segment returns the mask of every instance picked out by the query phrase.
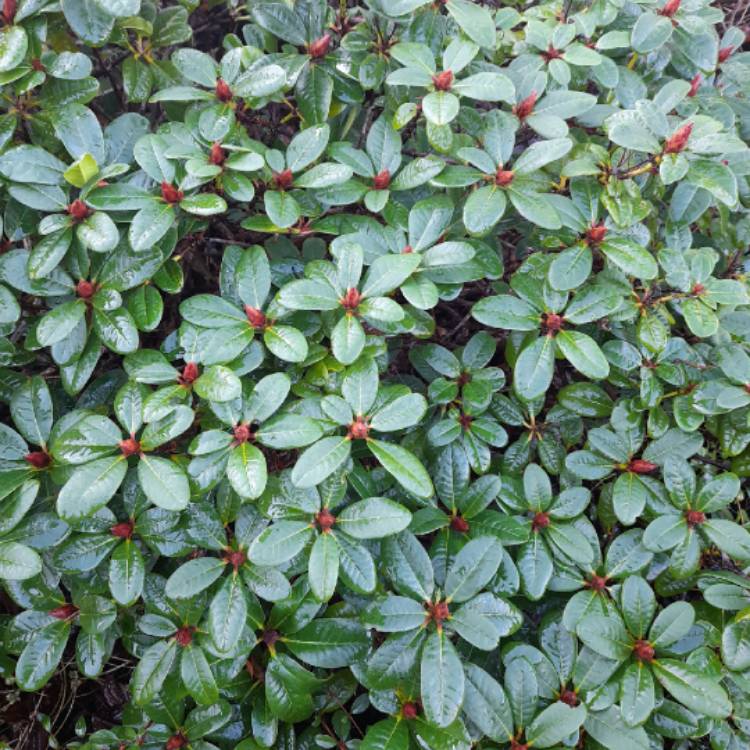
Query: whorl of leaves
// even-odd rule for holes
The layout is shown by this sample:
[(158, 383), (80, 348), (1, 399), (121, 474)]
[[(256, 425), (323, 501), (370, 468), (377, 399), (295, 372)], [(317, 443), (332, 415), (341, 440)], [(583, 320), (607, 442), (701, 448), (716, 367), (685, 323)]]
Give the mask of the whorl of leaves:
[[(10, 746), (23, 750), (30, 739), (81, 750), (252, 750), (687, 749), (741, 750), (750, 746), (750, 567), (746, 495), (750, 466), (750, 64), (741, 4), (730, 15), (705, 0), (546, 0), (526, 6), (465, 0), (247, 0), (178, 0), (3, 0), (0, 33), (0, 413), (0, 693)], [(111, 710), (103, 715), (75, 697), (102, 692)]]

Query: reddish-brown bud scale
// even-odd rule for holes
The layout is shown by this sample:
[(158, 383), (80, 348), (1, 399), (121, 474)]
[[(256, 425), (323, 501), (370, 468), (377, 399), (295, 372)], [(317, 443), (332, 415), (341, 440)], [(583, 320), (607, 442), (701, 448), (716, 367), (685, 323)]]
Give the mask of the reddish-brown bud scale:
[(247, 558), (245, 553), (240, 550), (234, 550), (227, 553), (224, 558), (225, 562), (233, 567), (234, 571), (237, 572), (242, 565), (246, 562)]
[(244, 310), (249, 323), (256, 329), (264, 329), (267, 323), (267, 319), (264, 313), (259, 309), (246, 305)]
[(543, 315), (542, 323), (542, 327), (546, 335), (554, 335), (562, 329), (564, 321), (564, 318), (560, 315), (556, 313), (547, 313)]
[(532, 522), (532, 531), (536, 533), (549, 526), (551, 521), (548, 514), (542, 511), (535, 513)]
[(2, 15), (5, 22), (9, 25), (13, 23), (16, 13), (17, 8), (17, 4), (16, 0), (3, 0), (3, 8)]
[(632, 459), (627, 465), (626, 471), (638, 474), (648, 474), (658, 469), (658, 465), (642, 459)]
[(529, 750), (529, 746), (525, 743), (523, 743), (518, 740), (514, 738), (511, 739), (510, 750)]
[(121, 522), (110, 527), (110, 533), (117, 538), (128, 539), (132, 537), (134, 529), (134, 524), (132, 520)]
[(562, 691), (559, 697), (560, 701), (572, 707), (576, 706), (581, 702), (577, 695), (575, 691), (567, 689)]
[(181, 731), (169, 737), (165, 745), (166, 750), (179, 750), (182, 748), (187, 746), (189, 742), (187, 738)]
[(355, 311), (361, 302), (361, 296), (359, 292), (356, 288), (353, 287), (348, 289), (344, 296), (341, 298), (340, 303), (347, 311)]
[(401, 710), (403, 718), (407, 720), (412, 720), (416, 719), (419, 713), (418, 706), (412, 702), (408, 702), (403, 705)]
[(464, 431), (468, 431), (471, 427), (473, 420), (471, 416), (467, 414), (461, 413), (458, 418), (459, 423)]
[(685, 518), (687, 523), (690, 528), (703, 524), (706, 520), (706, 516), (703, 512), (695, 510), (690, 510), (685, 513)]
[(734, 47), (728, 46), (720, 49), (718, 53), (718, 62), (719, 64), (723, 63), (732, 55), (734, 51)]
[(696, 283), (691, 289), (691, 293), (695, 296), (699, 296), (703, 294), (706, 290), (704, 285), (700, 283)]
[(643, 662), (649, 662), (653, 661), (655, 655), (655, 651), (652, 645), (646, 641), (642, 640), (637, 640), (633, 647), (633, 653), (637, 659)]
[(390, 184), (391, 175), (388, 169), (384, 169), (377, 174), (373, 179), (373, 188), (377, 190), (383, 190), (388, 188)]
[(262, 641), (269, 649), (273, 648), (275, 644), (281, 637), (280, 633), (275, 630), (265, 630), (262, 635)]
[(364, 417), (358, 416), (350, 425), (348, 431), (348, 437), (351, 439), (367, 439), (369, 432), (369, 426)]
[(45, 451), (34, 451), (25, 455), (24, 458), (28, 463), (36, 469), (43, 469), (48, 467), (51, 462), (51, 457)]
[(513, 182), (514, 176), (514, 172), (511, 170), (504, 170), (500, 167), (496, 171), (494, 179), (495, 185), (499, 187), (505, 187), (509, 185)]
[(560, 59), (562, 56), (562, 52), (554, 47), (550, 44), (547, 50), (541, 54), (546, 62), (550, 63), (549, 62), (555, 59)]
[(446, 70), (433, 76), (432, 81), (434, 86), (437, 91), (449, 91), (453, 85), (454, 75), (451, 70)]
[(602, 222), (598, 224), (592, 224), (589, 228), (586, 235), (586, 240), (589, 245), (599, 245), (605, 238), (608, 230)]
[(326, 33), (321, 37), (315, 40), (309, 45), (308, 50), (310, 56), (317, 59), (326, 55), (329, 51), (332, 38), (330, 34)]
[(690, 88), (687, 94), (688, 97), (694, 97), (697, 93), (699, 89), (702, 78), (700, 74), (696, 74), (691, 80), (690, 84)]
[(46, 68), (45, 67), (39, 58), (34, 58), (31, 62), (31, 66), (35, 71), (40, 72), (45, 72)]
[(199, 369), (197, 364), (193, 362), (187, 362), (178, 378), (179, 383), (183, 385), (191, 385), (199, 376)]
[(688, 123), (681, 127), (671, 136), (666, 140), (663, 153), (668, 154), (678, 153), (684, 150), (686, 146), (694, 125), (692, 123)]
[(668, 18), (672, 18), (676, 13), (679, 9), (681, 4), (681, 0), (668, 0), (665, 4), (658, 12), (659, 14)]
[(178, 645), (184, 648), (191, 644), (193, 639), (193, 635), (196, 629), (192, 626), (183, 626), (176, 631), (175, 635), (175, 639)]
[(455, 531), (461, 533), (468, 533), (470, 526), (467, 520), (460, 516), (454, 516), (451, 520), (450, 527)]
[(228, 84), (223, 79), (219, 78), (216, 82), (215, 91), (215, 95), (218, 100), (225, 103), (231, 101), (233, 97), (232, 91)]
[(588, 585), (593, 591), (600, 592), (606, 589), (607, 578), (593, 574), (588, 582)]
[(450, 619), (451, 616), (448, 603), (444, 601), (434, 603), (430, 602), (425, 605), (428, 612), (428, 619), (432, 620), (440, 627), (444, 621)]
[(222, 147), (220, 143), (216, 142), (211, 147), (209, 154), (209, 162), (214, 165), (219, 166), (223, 165), (227, 157), (227, 153)]
[(413, 249), (412, 246), (407, 244), (402, 250), (401, 253), (404, 254), (409, 254), (413, 253)]
[(315, 515), (315, 522), (320, 530), (325, 533), (329, 532), (334, 525), (335, 525), (336, 519), (328, 508), (324, 508)]
[(274, 173), (273, 177), (273, 181), (276, 187), (282, 190), (285, 190), (291, 187), (294, 180), (293, 174), (290, 169), (286, 169), (281, 172)]
[(234, 440), (239, 444), (245, 443), (249, 441), (253, 438), (253, 434), (249, 425), (243, 423), (236, 425), (233, 429)]
[(179, 190), (169, 182), (163, 181), (161, 184), (161, 193), (164, 201), (169, 204), (176, 204), (183, 200), (184, 196), (183, 192)]
[(80, 199), (76, 199), (72, 203), (68, 205), (66, 211), (76, 223), (84, 220), (89, 217), (92, 212), (90, 208)]
[(245, 669), (252, 680), (259, 682), (264, 682), (265, 676), (265, 672), (263, 668), (257, 664), (255, 662), (252, 657), (246, 661)]
[(135, 438), (131, 437), (124, 440), (119, 443), (120, 450), (123, 456), (127, 457), (141, 453), (141, 447), (139, 442)]
[(530, 95), (513, 107), (513, 112), (521, 121), (531, 115), (535, 106), (538, 96), (537, 91), (532, 91)]
[(90, 299), (94, 295), (95, 291), (95, 287), (93, 283), (87, 280), (81, 279), (76, 286), (76, 293), (79, 298), (86, 300)]
[(69, 603), (63, 605), (47, 612), (52, 617), (59, 620), (67, 620), (72, 618), (78, 614), (78, 607)]

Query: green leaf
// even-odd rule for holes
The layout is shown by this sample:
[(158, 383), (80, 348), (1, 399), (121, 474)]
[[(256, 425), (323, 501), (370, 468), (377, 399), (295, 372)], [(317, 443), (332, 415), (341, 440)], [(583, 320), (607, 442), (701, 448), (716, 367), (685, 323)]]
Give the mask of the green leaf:
[(199, 705), (213, 705), (219, 700), (219, 691), (208, 661), (202, 649), (193, 644), (189, 644), (182, 652), (180, 663), (180, 675), (183, 683), (190, 694)]
[(241, 498), (257, 499), (265, 489), (267, 480), (267, 470), (265, 457), (257, 447), (247, 442), (243, 442), (230, 451), (226, 471), (227, 476), (233, 488)]
[(215, 648), (221, 653), (229, 653), (236, 647), (243, 629), (246, 625), (247, 611), (247, 600), (244, 585), (239, 575), (234, 574), (227, 577), (209, 605), (208, 614), (208, 631)]
[(145, 705), (155, 698), (159, 692), (174, 663), (177, 652), (177, 642), (173, 639), (159, 641), (146, 649), (142, 655), (134, 672), (130, 685), (130, 689), (134, 700), (137, 705)]
[(141, 595), (145, 577), (145, 563), (140, 551), (131, 539), (127, 539), (116, 547), (111, 556), (109, 570), (109, 582), (110, 590), (115, 601), (122, 606), (129, 606), (135, 603)]
[(42, 571), (42, 562), (37, 552), (25, 545), (18, 542), (8, 541), (0, 541), (0, 578), (12, 581), (30, 579)]
[(314, 667), (333, 669), (347, 667), (364, 656), (370, 643), (369, 636), (356, 618), (322, 617), (314, 620), (304, 627), (285, 639), (285, 644), (302, 661)]
[(335, 591), (338, 579), (339, 565), (339, 545), (331, 532), (318, 535), (312, 547), (309, 560), (308, 577), (312, 592), (319, 601), (326, 602), (331, 599)]
[(190, 490), (187, 476), (179, 465), (167, 459), (143, 454), (138, 464), (138, 478), (142, 489), (148, 500), (158, 507), (171, 511), (180, 511), (187, 507), (190, 495)]
[(713, 677), (706, 675), (703, 671), (684, 662), (671, 659), (657, 659), (652, 664), (652, 668), (657, 679), (665, 690), (681, 703), (691, 710), (701, 715), (719, 719), (725, 718), (732, 712), (732, 705), (726, 692)]
[(489, 11), (485, 8), (464, 0), (449, 0), (446, 7), (449, 13), (454, 19), (464, 33), (481, 47), (495, 49), (495, 24)]
[(448, 600), (459, 602), (467, 601), (477, 594), (490, 580), (495, 575), (503, 556), (503, 550), (494, 537), (481, 537), (469, 541), (454, 558), (445, 580), (445, 595)]
[(351, 441), (345, 436), (323, 438), (304, 451), (293, 468), (291, 476), (292, 482), (298, 487), (304, 488), (316, 486), (340, 467), (349, 457), (351, 449)]
[(57, 668), (67, 644), (72, 624), (69, 620), (53, 622), (33, 633), (23, 649), (17, 662), (15, 674), (17, 683), (22, 690), (31, 692), (36, 691), (46, 684)]
[(446, 727), (454, 721), (463, 702), (465, 677), (462, 663), (452, 643), (442, 630), (431, 633), (428, 637), (423, 648), (420, 668), (421, 674), (421, 692), (425, 715), (427, 720), (439, 727)]
[(396, 444), (368, 438), (367, 446), (380, 463), (404, 488), (418, 497), (426, 498), (431, 497), (434, 491), (429, 475), (420, 461), (408, 450)]
[(57, 500), (57, 511), (61, 518), (72, 521), (90, 516), (105, 505), (118, 489), (124, 478), (127, 468), (127, 463), (123, 456), (115, 456), (95, 460), (76, 468), (59, 493)]
[(401, 532), (408, 527), (412, 517), (410, 512), (397, 502), (384, 497), (370, 497), (347, 506), (336, 518), (336, 527), (344, 531), (350, 536), (359, 539), (377, 539)]
[(564, 330), (559, 332), (555, 340), (561, 352), (572, 365), (585, 376), (594, 379), (606, 378), (609, 373), (609, 364), (595, 341), (588, 336), (577, 331)]
[(552, 747), (576, 732), (586, 719), (587, 709), (583, 704), (573, 707), (559, 701), (550, 705), (537, 715), (526, 730), (526, 740), (535, 747), (544, 748)]
[(270, 566), (278, 566), (294, 557), (307, 543), (312, 534), (312, 527), (309, 522), (280, 520), (276, 522), (264, 530), (254, 539), (248, 550), (248, 558), (257, 565)]
[(531, 401), (543, 395), (550, 386), (554, 370), (554, 362), (555, 340), (550, 336), (540, 336), (529, 345), (525, 347), (518, 357), (514, 370), (514, 379), (513, 386), (516, 393), (519, 397), (527, 401)]
[(166, 581), (165, 594), (171, 599), (189, 599), (207, 588), (221, 576), (226, 566), (222, 560), (214, 557), (201, 557), (186, 562), (179, 566)]

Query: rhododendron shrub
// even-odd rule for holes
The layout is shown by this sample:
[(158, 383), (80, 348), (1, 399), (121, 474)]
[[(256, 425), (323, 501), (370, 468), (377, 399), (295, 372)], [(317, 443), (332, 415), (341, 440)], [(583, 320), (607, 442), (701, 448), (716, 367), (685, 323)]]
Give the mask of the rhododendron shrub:
[(532, 750), (739, 750), (750, 747), (750, 542), (747, 495), (750, 472), (750, 63), (746, 6), (694, 0), (503, 3), (486, 0), (178, 0), (4, 0), (0, 21), (0, 746), (102, 750), (312, 750)]

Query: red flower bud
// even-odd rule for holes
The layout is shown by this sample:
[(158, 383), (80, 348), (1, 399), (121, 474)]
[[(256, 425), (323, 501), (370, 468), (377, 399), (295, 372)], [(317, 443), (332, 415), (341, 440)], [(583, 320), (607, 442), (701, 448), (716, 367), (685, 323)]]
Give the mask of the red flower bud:
[(249, 425), (243, 423), (236, 425), (233, 430), (234, 441), (238, 444), (246, 443), (255, 437)]
[(545, 52), (542, 52), (541, 54), (544, 60), (548, 63), (555, 59), (560, 59), (562, 56), (562, 52), (550, 44)]
[(428, 612), (428, 618), (434, 621), (438, 626), (440, 628), (445, 620), (450, 619), (450, 610), (447, 602), (441, 601), (442, 602), (431, 603), (427, 603), (426, 607)]
[(566, 689), (561, 692), (559, 699), (560, 701), (572, 707), (576, 707), (580, 702), (580, 700), (577, 695), (575, 691)]
[(589, 228), (586, 235), (586, 240), (589, 245), (598, 245), (603, 241), (608, 231), (606, 227), (602, 222), (598, 224), (592, 224)]
[(292, 171), (290, 169), (286, 169), (281, 172), (275, 173), (273, 175), (273, 181), (276, 187), (282, 190), (286, 190), (292, 186), (294, 179)]
[(463, 413), (462, 412), (458, 418), (458, 421), (463, 430), (466, 431), (470, 430), (472, 425), (473, 419), (470, 415)]
[(668, 154), (678, 153), (684, 150), (686, 146), (694, 125), (691, 123), (687, 123), (679, 128), (675, 133), (666, 140), (663, 153)]
[(700, 283), (693, 284), (691, 291), (692, 295), (699, 296), (703, 294), (706, 290), (704, 285)]
[(28, 463), (36, 469), (43, 469), (49, 466), (51, 462), (50, 456), (44, 451), (34, 451), (25, 455), (24, 458)]
[(219, 78), (216, 82), (215, 91), (215, 95), (218, 100), (225, 103), (231, 101), (233, 97), (232, 91), (228, 84), (223, 79)]
[(538, 533), (542, 529), (547, 528), (550, 524), (550, 519), (548, 514), (542, 511), (535, 513), (534, 517), (532, 521), (532, 532)]
[(329, 532), (331, 528), (335, 525), (336, 520), (335, 516), (333, 516), (328, 508), (324, 508), (315, 515), (315, 521), (319, 529), (324, 533)]
[(178, 382), (182, 385), (189, 386), (199, 377), (199, 369), (197, 364), (193, 362), (187, 362), (178, 378)]
[(17, 4), (16, 0), (3, 0), (3, 7), (2, 14), (3, 18), (8, 25), (12, 24), (14, 20), (16, 13), (17, 8)]
[(246, 562), (247, 558), (245, 553), (240, 550), (234, 550), (227, 553), (224, 558), (225, 562), (231, 565), (236, 573), (242, 565)]
[(92, 282), (82, 279), (76, 284), (76, 293), (78, 297), (82, 299), (87, 300), (91, 298), (95, 292), (95, 286)]
[(502, 167), (498, 167), (494, 179), (495, 185), (499, 187), (505, 187), (509, 185), (513, 182), (514, 176), (514, 172), (511, 170), (503, 170)]
[(48, 612), (49, 615), (56, 619), (63, 620), (67, 620), (76, 616), (79, 610), (74, 604), (67, 603)]
[(81, 199), (77, 199), (68, 205), (66, 211), (72, 218), (74, 222), (78, 223), (86, 219), (93, 212)]
[(132, 437), (124, 440), (120, 441), (119, 445), (122, 455), (126, 458), (133, 455), (141, 453), (141, 447), (139, 442)]
[(192, 626), (185, 626), (178, 629), (175, 634), (176, 643), (182, 647), (187, 647), (192, 643), (193, 635), (196, 629)]
[(607, 577), (600, 576), (593, 574), (587, 584), (593, 591), (600, 592), (606, 589)]
[(218, 166), (222, 166), (224, 163), (227, 157), (226, 151), (222, 147), (220, 143), (216, 142), (211, 147), (209, 155), (209, 163)]
[(668, 0), (665, 4), (657, 13), (668, 18), (672, 18), (679, 9), (681, 4), (681, 0)]
[(698, 525), (705, 523), (706, 517), (704, 513), (700, 511), (694, 510), (690, 510), (685, 513), (685, 518), (687, 523), (690, 528), (693, 528)]
[(451, 70), (446, 70), (433, 76), (432, 81), (434, 86), (437, 91), (449, 91), (453, 85), (454, 76)]
[(249, 322), (255, 329), (263, 329), (267, 324), (267, 319), (264, 313), (259, 309), (246, 305), (244, 309)]
[(720, 64), (724, 62), (732, 55), (734, 51), (734, 47), (728, 46), (720, 49), (718, 53), (718, 63)]
[(413, 253), (413, 249), (411, 245), (407, 244), (408, 245), (405, 245), (401, 252), (403, 254), (409, 254)]
[(691, 80), (690, 84), (690, 88), (687, 95), (689, 97), (694, 97), (697, 93), (699, 89), (702, 78), (699, 72)]
[(309, 44), (308, 51), (310, 56), (317, 59), (326, 55), (329, 50), (332, 37), (328, 32), (321, 37)]
[(164, 201), (169, 204), (176, 204), (183, 200), (184, 196), (183, 192), (167, 181), (163, 181), (161, 184), (161, 193)]
[(165, 745), (166, 750), (179, 750), (184, 747), (188, 745), (188, 739), (181, 731), (169, 737)]
[(560, 315), (556, 313), (544, 313), (542, 321), (542, 328), (547, 335), (554, 335), (562, 329), (564, 321), (564, 318)]
[(457, 515), (452, 518), (450, 525), (451, 529), (460, 533), (467, 533), (470, 527), (468, 521), (464, 518)]
[(273, 648), (275, 644), (281, 637), (280, 633), (275, 630), (264, 630), (262, 636), (262, 640), (265, 645), (269, 648), (269, 650)]
[(407, 720), (412, 720), (418, 717), (419, 712), (418, 705), (412, 702), (408, 702), (403, 705), (401, 710), (403, 718)]
[(128, 539), (132, 537), (134, 527), (134, 523), (130, 520), (118, 523), (110, 527), (110, 532), (113, 536), (124, 539)]
[(369, 426), (366, 420), (362, 416), (358, 416), (350, 425), (348, 431), (348, 437), (351, 439), (367, 439), (369, 432)]
[(351, 311), (356, 310), (361, 301), (361, 296), (359, 292), (356, 288), (353, 287), (348, 289), (345, 295), (341, 298), (340, 303), (346, 310)]
[(389, 170), (385, 169), (377, 174), (373, 179), (373, 188), (377, 190), (383, 190), (388, 188), (390, 183), (391, 177)]
[(34, 58), (31, 62), (32, 69), (38, 72), (45, 72), (46, 69), (39, 58)]
[(653, 661), (655, 655), (655, 651), (652, 645), (646, 641), (638, 639), (633, 646), (633, 653), (638, 660), (644, 662), (649, 662)]
[(642, 459), (631, 459), (626, 467), (626, 471), (638, 474), (648, 474), (658, 469), (658, 465)]
[(537, 91), (532, 91), (530, 95), (513, 107), (513, 112), (520, 120), (524, 120), (526, 118), (532, 113), (538, 97)]

